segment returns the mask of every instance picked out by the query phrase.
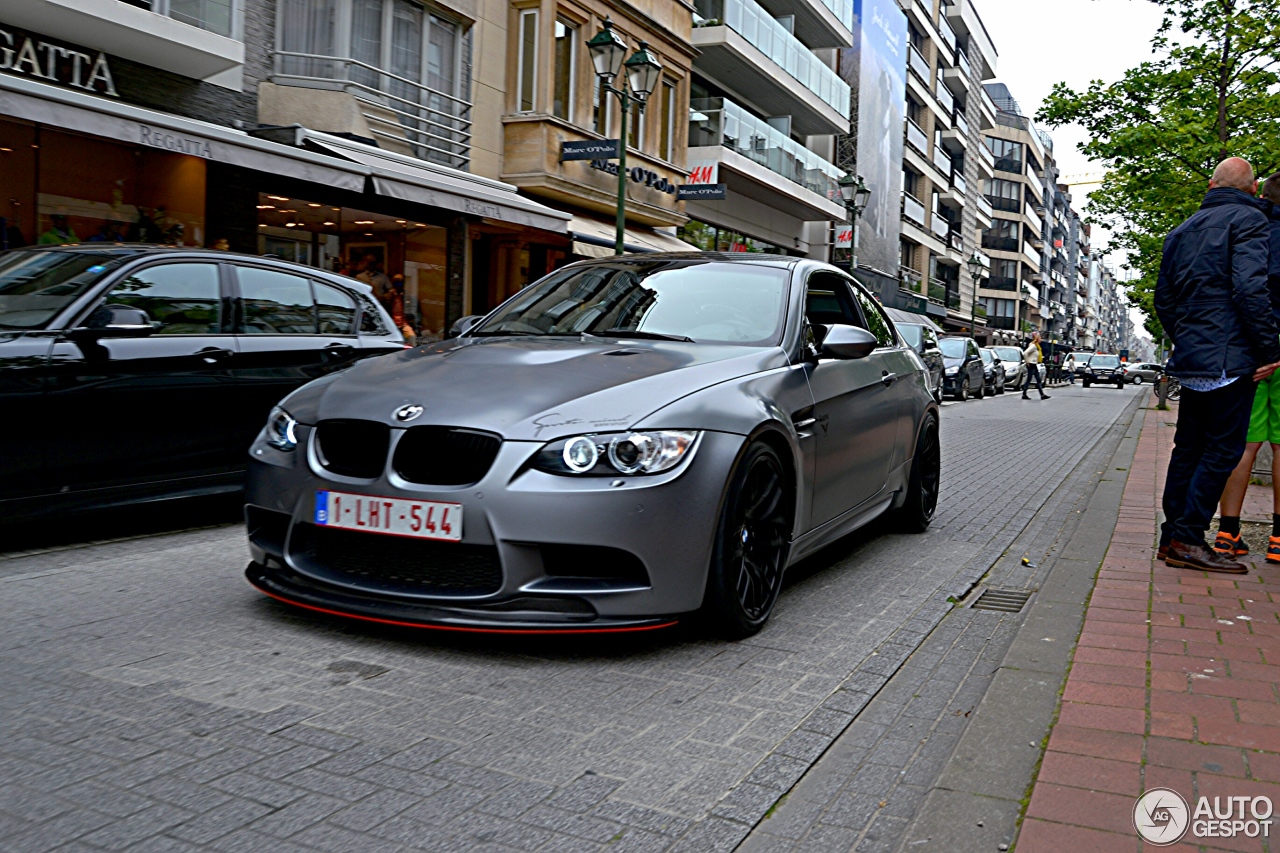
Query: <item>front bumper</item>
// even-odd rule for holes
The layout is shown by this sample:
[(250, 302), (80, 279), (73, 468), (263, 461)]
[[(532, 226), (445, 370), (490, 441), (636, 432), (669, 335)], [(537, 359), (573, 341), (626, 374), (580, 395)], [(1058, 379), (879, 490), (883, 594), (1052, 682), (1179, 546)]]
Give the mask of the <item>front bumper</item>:
[[(542, 442), (505, 442), (483, 480), (465, 487), (430, 487), (408, 483), (387, 472), (375, 480), (354, 480), (325, 472), (310, 449), (310, 430), (303, 427), (296, 451), (287, 454), (255, 444), (245, 485), (251, 562), (245, 575), (255, 587), (274, 598), (315, 611), (398, 625), (499, 632), (632, 631), (664, 627), (701, 606), (724, 489), (745, 437), (726, 433), (703, 432), (690, 458), (671, 471), (644, 477), (583, 478), (549, 475), (525, 467)], [(414, 551), (385, 548), (379, 540), (417, 541), (370, 533), (354, 533), (362, 545), (367, 537), (370, 556), (357, 571), (347, 571), (316, 552), (315, 491), (330, 490), (463, 505), (463, 547), (491, 555), (500, 569), (491, 587), (452, 594), (398, 583), (395, 560), (381, 573), (380, 555), (394, 553), (398, 562)], [(633, 570), (611, 576), (611, 563), (589, 577), (567, 576), (556, 568), (553, 549), (569, 547), (593, 554), (615, 554)], [(434, 560), (447, 559), (451, 543), (434, 543)]]

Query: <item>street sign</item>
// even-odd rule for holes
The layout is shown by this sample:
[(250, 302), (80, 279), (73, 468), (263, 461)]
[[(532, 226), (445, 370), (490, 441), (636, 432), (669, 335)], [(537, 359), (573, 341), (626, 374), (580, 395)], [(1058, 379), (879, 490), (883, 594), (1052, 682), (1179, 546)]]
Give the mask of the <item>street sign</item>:
[(561, 143), (560, 161), (615, 159), (619, 158), (619, 140), (606, 140), (566, 141)]
[(726, 200), (727, 189), (725, 184), (688, 184), (677, 186), (677, 200)]

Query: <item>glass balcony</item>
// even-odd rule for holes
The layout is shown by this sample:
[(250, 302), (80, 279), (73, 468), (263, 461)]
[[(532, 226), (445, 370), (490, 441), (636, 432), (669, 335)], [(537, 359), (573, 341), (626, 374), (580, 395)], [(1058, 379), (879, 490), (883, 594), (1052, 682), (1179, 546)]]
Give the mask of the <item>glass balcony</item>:
[(935, 92), (944, 110), (948, 114), (952, 114), (955, 110), (955, 98), (948, 87), (939, 79), (935, 88)]
[(832, 107), (843, 117), (848, 118), (850, 113), (850, 88), (836, 72), (822, 62), (791, 33), (753, 0), (695, 0), (695, 25), (700, 27), (724, 25), (730, 27), (781, 67), (799, 83)]
[(971, 66), (966, 54), (962, 51), (957, 51), (957, 66), (966, 77), (970, 77), (972, 74)]
[(689, 147), (724, 146), (801, 186), (832, 201), (840, 200), (838, 182), (842, 174), (841, 170), (766, 122), (726, 98), (692, 99), (690, 106), (691, 119), (689, 126)]
[(941, 241), (946, 242), (951, 228), (950, 222), (944, 217), (935, 211), (930, 218), (930, 228), (933, 234)]
[(910, 221), (923, 228), (925, 223), (925, 208), (922, 202), (921, 202), (909, 193), (904, 191), (903, 196), (903, 212), (905, 217)]
[(947, 288), (943, 283), (936, 279), (931, 279), (928, 286), (928, 296), (929, 300), (938, 304), (945, 305), (947, 300)]
[(928, 143), (926, 133), (914, 122), (909, 117), (906, 121), (906, 141), (919, 152), (923, 155), (928, 153)]
[(944, 43), (954, 52), (957, 48), (957, 37), (945, 14), (938, 17), (938, 28)]
[(232, 37), (235, 10), (233, 0), (123, 0), (129, 5), (145, 9), (223, 36)]
[(931, 159), (935, 166), (941, 171), (944, 176), (948, 176), (951, 174), (953, 167), (952, 159), (948, 151), (940, 144), (935, 144)]
[(961, 170), (957, 167), (952, 176), (952, 186), (959, 195), (967, 195), (967, 184)]
[(930, 68), (928, 63), (920, 52), (913, 46), (909, 46), (908, 53), (908, 65), (928, 86), (930, 79)]
[(957, 109), (954, 114), (953, 119), (956, 129), (964, 136), (969, 136), (969, 124), (962, 111)]

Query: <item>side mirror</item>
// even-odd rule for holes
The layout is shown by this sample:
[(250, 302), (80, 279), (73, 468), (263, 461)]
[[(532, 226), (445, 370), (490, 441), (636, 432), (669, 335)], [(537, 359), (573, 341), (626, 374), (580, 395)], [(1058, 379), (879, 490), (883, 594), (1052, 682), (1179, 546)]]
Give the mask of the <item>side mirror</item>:
[(151, 335), (155, 331), (145, 310), (117, 304), (106, 304), (95, 310), (87, 319), (85, 326), (72, 330), (72, 336), (83, 338), (134, 337), (143, 337)]
[(469, 331), (483, 319), (483, 315), (469, 315), (460, 318), (451, 325), (448, 335), (449, 338), (455, 338)]
[(841, 324), (834, 324), (827, 327), (827, 331), (822, 340), (819, 348), (821, 355), (841, 359), (858, 359), (866, 357), (877, 348), (878, 342), (875, 336), (868, 330), (853, 326)]

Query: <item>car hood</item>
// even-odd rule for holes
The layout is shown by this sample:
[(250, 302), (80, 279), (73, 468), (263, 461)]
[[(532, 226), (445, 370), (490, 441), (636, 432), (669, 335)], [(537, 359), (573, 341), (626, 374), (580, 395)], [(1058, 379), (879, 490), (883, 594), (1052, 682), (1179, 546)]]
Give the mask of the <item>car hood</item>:
[(950, 357), (943, 355), (943, 362), (945, 367), (957, 367), (964, 363), (964, 358)]
[[(403, 405), (420, 405), (425, 410), (411, 424), (462, 426), (498, 433), (508, 440), (548, 440), (578, 433), (627, 429), (648, 414), (702, 388), (788, 364), (782, 349), (685, 343), (581, 338), (461, 338), (359, 362), (344, 372), (306, 385), (285, 400), (284, 407), (305, 423), (334, 418), (373, 419), (394, 426), (407, 426), (393, 415)], [(698, 424), (670, 424), (674, 427), (694, 427)]]

